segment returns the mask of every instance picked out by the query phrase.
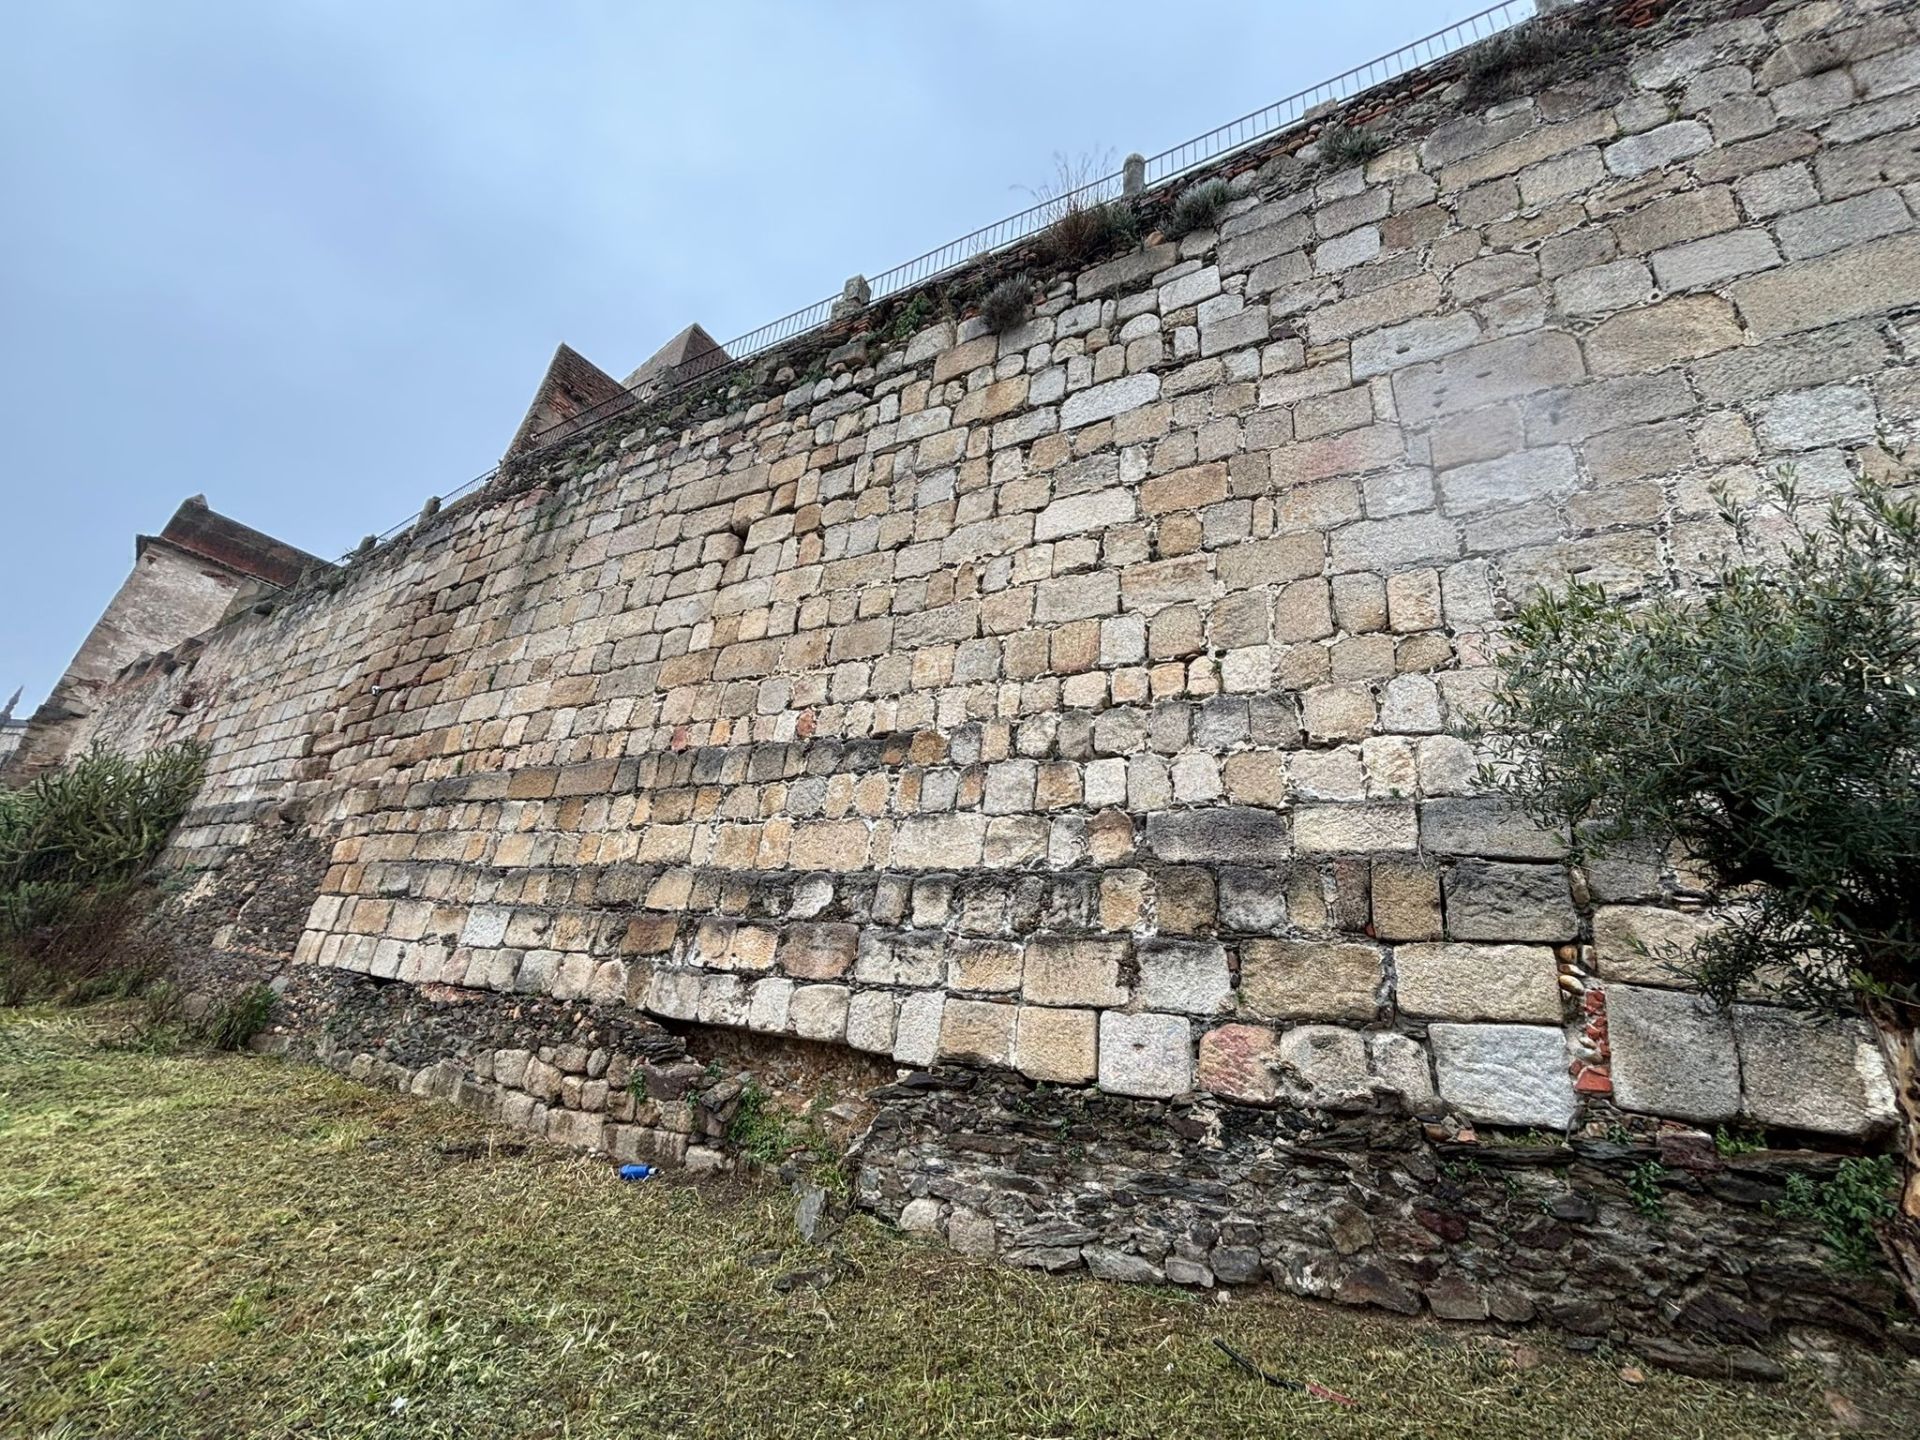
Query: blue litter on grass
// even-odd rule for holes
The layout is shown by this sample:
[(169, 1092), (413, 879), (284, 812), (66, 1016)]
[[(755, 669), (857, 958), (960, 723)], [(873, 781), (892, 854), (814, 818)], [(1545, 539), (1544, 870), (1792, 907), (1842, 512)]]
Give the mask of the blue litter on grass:
[(623, 1180), (630, 1181), (638, 1181), (648, 1179), (654, 1172), (654, 1167), (649, 1165), (636, 1163), (623, 1165), (618, 1170), (619, 1177)]

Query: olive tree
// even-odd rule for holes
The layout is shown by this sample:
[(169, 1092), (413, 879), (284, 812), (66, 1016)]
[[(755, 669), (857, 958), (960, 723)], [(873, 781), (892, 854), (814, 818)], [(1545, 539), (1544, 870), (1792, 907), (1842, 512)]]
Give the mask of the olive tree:
[(1541, 822), (1568, 825), (1578, 859), (1629, 844), (1675, 844), (1714, 882), (1724, 922), (1684, 961), (1701, 987), (1724, 1002), (1757, 989), (1807, 1008), (1860, 1007), (1875, 1022), (1894, 1069), (1906, 1120), (1908, 1178), (1896, 1253), (1911, 1293), (1920, 1289), (1920, 1116), (1916, 1116), (1914, 1028), (1920, 1021), (1920, 504), (1890, 481), (1867, 479), (1824, 506), (1803, 503), (1786, 471), (1755, 504), (1737, 507), (1723, 491), (1716, 497), (1730, 537), (1725, 557), (1692, 593), (1670, 592), (1627, 606), (1580, 580), (1529, 600), (1510, 622), (1487, 727), (1508, 739), (1484, 777)]

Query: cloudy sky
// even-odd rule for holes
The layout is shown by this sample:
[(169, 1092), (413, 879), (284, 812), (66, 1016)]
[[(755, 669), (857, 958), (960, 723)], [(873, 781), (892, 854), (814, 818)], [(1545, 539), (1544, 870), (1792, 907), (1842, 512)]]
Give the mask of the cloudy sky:
[(11, 8), (0, 69), (0, 419), (12, 440), (0, 467), (0, 698), (24, 683), (23, 715), (43, 697), (131, 564), (134, 535), (157, 530), (186, 495), (306, 549), (332, 556), (489, 467), (514, 429), (555, 344), (564, 339), (617, 377), (693, 319), (725, 340), (1031, 203), (1055, 156), (1151, 154), (1473, 13), (1486, 0), (1267, 1), (1198, 11), (1128, 0), (962, 0), (948, 5), (709, 3), (302, 0), (62, 0)]

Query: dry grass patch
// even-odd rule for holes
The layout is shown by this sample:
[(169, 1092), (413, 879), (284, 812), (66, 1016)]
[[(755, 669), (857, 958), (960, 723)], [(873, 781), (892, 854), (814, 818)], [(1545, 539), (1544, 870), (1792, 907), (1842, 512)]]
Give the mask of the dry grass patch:
[[(1291, 1299), (1212, 1299), (1041, 1276), (963, 1259), (858, 1219), (839, 1236), (827, 1286), (781, 1285), (828, 1262), (796, 1240), (787, 1195), (770, 1186), (621, 1185), (607, 1166), (542, 1150), (487, 1152), (487, 1129), (450, 1110), (374, 1093), (311, 1068), (235, 1056), (102, 1049), (99, 1013), (0, 1015), (0, 1351), (0, 1434), (28, 1436), (1069, 1436), (1580, 1436), (1810, 1436), (1833, 1431), (1825, 1389), (1841, 1388), (1892, 1435), (1916, 1384), (1897, 1362), (1854, 1358), (1836, 1373), (1803, 1361), (1781, 1388), (1730, 1387), (1654, 1373), (1637, 1385), (1619, 1378), (1623, 1356), (1565, 1357), (1544, 1337), (1515, 1344), (1469, 1330), (1381, 1319)], [(1234, 1371), (1209, 1342), (1217, 1334), (1273, 1372), (1328, 1384), (1359, 1401), (1351, 1411), (1261, 1385)]]

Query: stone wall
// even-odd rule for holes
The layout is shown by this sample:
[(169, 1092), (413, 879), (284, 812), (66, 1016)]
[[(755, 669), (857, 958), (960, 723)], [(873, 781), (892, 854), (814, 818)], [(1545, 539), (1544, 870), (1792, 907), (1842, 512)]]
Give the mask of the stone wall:
[(1002, 335), (965, 316), (895, 334), (905, 298), (696, 397), (624, 415), (279, 606), (214, 633), (190, 664), (125, 680), (93, 732), (134, 747), (192, 733), (213, 742), (210, 779), (174, 850), (217, 902), (222, 865), (287, 824), (329, 848), (293, 957), (297, 967), (820, 1041), (918, 1068), (955, 1064), (1233, 1115), (1400, 1111), (1456, 1137), (1486, 1126), (1581, 1132), (1747, 1122), (1826, 1146), (1878, 1145), (1896, 1114), (1878, 1052), (1862, 1029), (1806, 1026), (1757, 1002), (1722, 1013), (1682, 990), (1657, 957), (1710, 922), (1696, 880), (1669, 856), (1629, 856), (1570, 872), (1560, 841), (1475, 793), (1475, 748), (1455, 733), (1483, 704), (1502, 615), (1532, 588), (1582, 574), (1622, 600), (1690, 583), (1730, 541), (1711, 490), (1746, 498), (1785, 463), (1816, 500), (1896, 464), (1920, 417), (1914, 309), (1920, 306), (1920, 52), (1911, 5), (1820, 2), (1581, 9), (1583, 47), (1504, 100), (1445, 65), (1364, 97), (1348, 112), (1391, 140), (1362, 166), (1321, 163), (1309, 128), (1224, 163), (1235, 197), (1219, 230), (1146, 241), (1084, 268), (1049, 271), (1039, 248), (936, 283), (926, 311), (1020, 265), (1037, 277), (1033, 317)]

